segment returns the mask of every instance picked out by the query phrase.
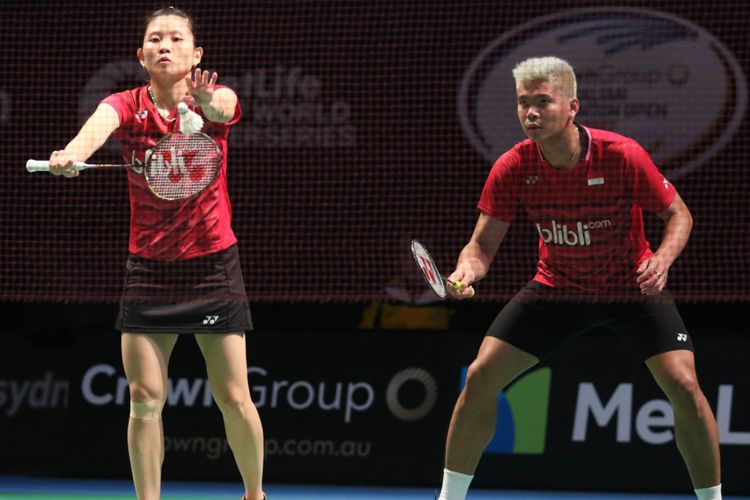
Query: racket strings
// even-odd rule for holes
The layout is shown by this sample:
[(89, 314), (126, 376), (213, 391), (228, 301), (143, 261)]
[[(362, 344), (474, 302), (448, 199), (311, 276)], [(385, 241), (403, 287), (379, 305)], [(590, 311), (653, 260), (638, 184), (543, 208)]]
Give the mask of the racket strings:
[(151, 190), (161, 198), (169, 200), (178, 200), (188, 198), (199, 193), (211, 184), (215, 177), (220, 164), (220, 153), (218, 147), (209, 137), (202, 134), (172, 134), (153, 149), (146, 168), (146, 180)]
[(440, 298), (446, 298), (447, 294), (445, 287), (445, 279), (440, 273), (433, 259), (425, 247), (416, 240), (412, 240), (411, 246), (411, 250), (418, 267), (422, 272), (426, 281)]

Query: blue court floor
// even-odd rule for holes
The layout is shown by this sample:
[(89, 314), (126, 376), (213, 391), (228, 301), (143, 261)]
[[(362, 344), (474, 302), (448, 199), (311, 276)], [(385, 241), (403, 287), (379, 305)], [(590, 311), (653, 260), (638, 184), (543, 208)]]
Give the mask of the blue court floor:
[[(0, 476), (0, 500), (116, 500), (134, 498), (132, 484), (128, 481), (54, 479), (13, 476)], [(320, 486), (270, 484), (265, 487), (270, 500), (434, 500), (434, 489)], [(628, 493), (509, 491), (472, 490), (466, 500), (564, 500), (695, 500), (691, 494), (679, 495)], [(162, 500), (202, 500), (239, 499), (242, 493), (240, 484), (216, 483), (164, 482), (162, 493)], [(724, 500), (750, 500), (750, 497), (724, 496)]]

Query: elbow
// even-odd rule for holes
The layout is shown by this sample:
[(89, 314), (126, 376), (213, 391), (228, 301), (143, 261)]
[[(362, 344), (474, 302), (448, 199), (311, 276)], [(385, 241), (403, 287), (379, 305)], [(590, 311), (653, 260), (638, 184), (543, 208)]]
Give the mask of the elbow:
[(689, 209), (685, 207), (680, 214), (685, 229), (688, 234), (691, 232), (693, 225), (693, 218), (691, 213)]

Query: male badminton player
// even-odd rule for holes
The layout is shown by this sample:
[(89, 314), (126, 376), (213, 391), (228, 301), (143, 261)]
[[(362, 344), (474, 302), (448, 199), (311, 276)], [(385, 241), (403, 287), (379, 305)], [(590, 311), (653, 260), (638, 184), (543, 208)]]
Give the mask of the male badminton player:
[[(673, 407), (676, 441), (699, 500), (721, 500), (719, 447), (715, 419), (697, 380), (692, 342), (666, 286), (670, 267), (686, 245), (692, 226), (692, 215), (672, 184), (660, 173), (646, 152), (633, 140), (611, 132), (589, 128), (574, 121), (579, 108), (574, 69), (556, 56), (526, 59), (513, 69), (517, 95), (517, 113), (522, 128), (528, 138), (503, 154), (492, 167), (478, 204), (480, 214), (472, 236), (458, 257), (456, 268), (449, 278), (467, 285), (463, 290), (448, 289), (451, 295), (460, 299), (472, 296), (472, 285), (485, 276), (519, 206), (523, 206), (539, 234), (539, 255), (536, 276), (512, 298), (493, 321), (467, 374), (466, 384), (455, 406), (447, 435), (445, 465), (440, 500), (464, 500), (481, 454), (493, 436), (499, 392), (521, 374), (588, 329), (602, 326), (615, 332), (639, 354)], [(657, 214), (665, 223), (663, 239), (654, 252), (644, 235), (642, 208)]]
[(214, 398), (223, 415), (227, 438), (244, 483), (246, 500), (265, 499), (261, 489), (263, 458), (263, 432), (259, 415), (250, 397), (247, 375), (245, 332), (252, 327), (235, 237), (230, 224), (230, 206), (226, 182), (226, 158), (229, 127), (240, 119), (241, 111), (235, 91), (215, 83), (218, 76), (198, 69), (204, 50), (196, 43), (193, 20), (186, 12), (172, 7), (157, 10), (145, 18), (142, 46), (136, 50), (138, 59), (151, 78), (148, 85), (107, 96), (64, 150), (52, 152), (49, 163), (51, 173), (71, 177), (79, 175), (72, 164), (87, 160), (111, 135), (118, 140), (126, 163), (146, 161), (145, 154), (160, 138), (177, 129), (177, 104), (187, 101), (206, 122), (203, 131), (220, 146), (223, 160), (215, 180), (198, 195), (181, 202), (159, 200), (148, 188), (141, 170), (128, 168), (131, 211), (129, 251), (125, 284), (116, 326), (121, 332), (123, 365), (129, 384), (131, 405), (128, 429), (128, 449), (135, 488), (139, 500), (155, 500), (160, 497), (161, 467), (165, 453), (161, 415), (167, 396), (167, 365), (179, 334), (194, 334), (203, 355)]

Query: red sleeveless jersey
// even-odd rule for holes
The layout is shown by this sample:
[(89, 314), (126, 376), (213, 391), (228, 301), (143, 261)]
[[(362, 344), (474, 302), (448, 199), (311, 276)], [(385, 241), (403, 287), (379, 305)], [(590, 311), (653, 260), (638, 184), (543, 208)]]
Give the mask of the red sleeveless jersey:
[[(195, 197), (182, 201), (167, 201), (157, 198), (147, 187), (142, 168), (128, 169), (131, 214), (130, 225), (129, 251), (142, 257), (159, 260), (171, 261), (196, 257), (226, 249), (237, 241), (231, 226), (231, 208), (227, 190), (226, 170), (227, 166), (227, 139), (230, 127), (241, 118), (241, 110), (238, 102), (233, 119), (227, 123), (214, 123), (204, 118), (203, 131), (217, 143), (222, 153), (222, 161), (216, 178), (211, 185)], [(126, 163), (137, 162), (143, 163), (145, 152), (156, 144), (167, 133), (179, 130), (179, 117), (175, 109), (167, 119), (160, 116), (148, 94), (148, 85), (111, 95), (102, 101), (115, 109), (121, 124), (112, 136), (120, 143), (123, 158)], [(197, 107), (196, 112), (202, 116), (201, 110)]]
[(646, 151), (634, 140), (611, 132), (580, 127), (588, 136), (588, 148), (585, 156), (574, 167), (567, 169), (554, 168), (545, 160), (534, 141), (526, 140), (513, 147), (496, 161), (486, 181), (478, 206), (481, 211), (507, 223), (512, 221), (519, 207), (523, 208), (539, 235), (539, 257), (535, 280), (554, 287), (569, 288), (595, 293), (637, 289), (635, 270), (640, 262), (653, 254), (644, 233), (642, 208), (659, 214), (668, 208), (676, 193), (675, 188), (659, 171)]

